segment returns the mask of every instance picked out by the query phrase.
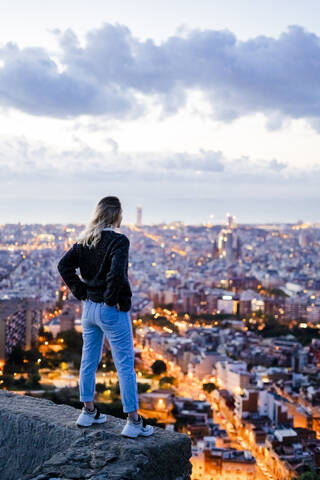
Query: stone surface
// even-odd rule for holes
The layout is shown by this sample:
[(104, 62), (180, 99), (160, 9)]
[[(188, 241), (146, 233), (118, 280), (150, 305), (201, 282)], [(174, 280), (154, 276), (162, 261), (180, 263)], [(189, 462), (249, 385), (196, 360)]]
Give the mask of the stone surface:
[(107, 422), (87, 428), (78, 428), (75, 422), (81, 410), (65, 405), (58, 405), (49, 400), (19, 395), (6, 391), (0, 391), (0, 480), (70, 480), (81, 479), (104, 480), (190, 480), (192, 466), (190, 462), (191, 452), (191, 441), (187, 435), (169, 431), (156, 427), (153, 436), (134, 439), (122, 437), (120, 433), (126, 420), (107, 415)]

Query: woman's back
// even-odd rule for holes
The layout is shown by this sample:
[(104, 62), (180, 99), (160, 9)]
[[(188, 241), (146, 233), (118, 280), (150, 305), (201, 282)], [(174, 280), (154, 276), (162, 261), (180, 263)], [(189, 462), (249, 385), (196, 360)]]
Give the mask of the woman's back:
[[(101, 238), (97, 245), (89, 247), (77, 242), (65, 253), (58, 263), (57, 267), (61, 276), (76, 298), (83, 300), (89, 299), (95, 302), (103, 302), (109, 305), (119, 304), (121, 310), (128, 311), (131, 307), (131, 301), (132, 293), (128, 277), (128, 261), (130, 241), (127, 236), (112, 229), (104, 229), (101, 233)], [(76, 275), (75, 270), (79, 268), (83, 281)]]

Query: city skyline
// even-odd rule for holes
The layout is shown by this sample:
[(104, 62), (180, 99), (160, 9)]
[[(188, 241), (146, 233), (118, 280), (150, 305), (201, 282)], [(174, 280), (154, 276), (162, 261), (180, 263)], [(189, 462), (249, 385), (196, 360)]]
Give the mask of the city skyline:
[(293, 223), (301, 218), (307, 222), (320, 222), (318, 211), (320, 170), (319, 156), (320, 138), (318, 77), (320, 66), (320, 30), (316, 20), (320, 5), (310, 0), (306, 9), (297, 1), (242, 3), (241, 7), (233, 0), (223, 5), (203, 0), (200, 7), (189, 1), (164, 2), (158, 16), (154, 16), (156, 2), (140, 2), (140, 9), (133, 8), (127, 1), (105, 3), (100, 0), (64, 3), (57, 1), (52, 7), (33, 0), (24, 6), (14, 1), (2, 12), (3, 24), (0, 34), (0, 148), (2, 223), (86, 223), (98, 200), (105, 195), (116, 195), (122, 200), (125, 223), (134, 223), (138, 204), (143, 205), (143, 221), (147, 224), (178, 221), (194, 224), (204, 223), (213, 215), (213, 223), (222, 223), (227, 211), (232, 211), (239, 223)]
[[(130, 247), (124, 263), (128, 275), (113, 278), (127, 280), (132, 294), (129, 298), (138, 386), (139, 414), (154, 425), (165, 429), (172, 448), (171, 432), (184, 433), (189, 439), (188, 456), (181, 453), (181, 444), (176, 458), (190, 458), (190, 480), (236, 479), (274, 480), (305, 479), (304, 473), (311, 469), (319, 470), (320, 426), (320, 256), (320, 225), (298, 224), (242, 226), (229, 211), (223, 225), (194, 227), (179, 223), (143, 227), (143, 204), (136, 207), (136, 225), (125, 225), (118, 233), (103, 232), (100, 256), (120, 233)], [(66, 416), (59, 417), (57, 439), (60, 443), (62, 421), (70, 428), (70, 405), (78, 408), (81, 389), (82, 354), (87, 333), (88, 305), (92, 305), (102, 322), (117, 322), (115, 308), (107, 302), (108, 280), (99, 292), (87, 274), (88, 248), (76, 242), (83, 224), (14, 224), (0, 225), (1, 260), (0, 265), (0, 403), (10, 396), (9, 428), (25, 407), (26, 432), (37, 463), (35, 472), (70, 477), (69, 449), (59, 462), (60, 472), (52, 461), (42, 464), (37, 455), (40, 442), (34, 442), (34, 429), (30, 427), (29, 412), (35, 412), (27, 399), (36, 395), (38, 404), (51, 399), (50, 410), (57, 403), (69, 406)], [(119, 417), (110, 442), (120, 430), (119, 418), (123, 416), (123, 392), (112, 353), (112, 343), (106, 334), (95, 374), (94, 403), (113, 421)], [(11, 441), (12, 461), (3, 463), (0, 472), (16, 477), (31, 469), (28, 464), (15, 461), (23, 443), (18, 433)], [(87, 468), (91, 477), (96, 471), (93, 462), (84, 463), (78, 476), (79, 460), (72, 455), (76, 461), (72, 476), (80, 477)], [(46, 407), (42, 423), (52, 431), (55, 427)], [(109, 467), (115, 473), (118, 466), (131, 463), (126, 454), (123, 462), (115, 459)], [(97, 260), (95, 279), (105, 263)], [(124, 309), (124, 296), (118, 295), (118, 305)], [(52, 453), (56, 460), (57, 447), (52, 444)], [(91, 450), (95, 454), (96, 446), (91, 442)], [(108, 454), (111, 448), (103, 441)], [(113, 255), (109, 264), (115, 264)]]

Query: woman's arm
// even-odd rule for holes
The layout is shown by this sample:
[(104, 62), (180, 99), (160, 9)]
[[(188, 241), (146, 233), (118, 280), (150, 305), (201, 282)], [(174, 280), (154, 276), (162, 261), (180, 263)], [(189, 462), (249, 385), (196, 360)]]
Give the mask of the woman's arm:
[(74, 243), (71, 248), (67, 251), (65, 253), (58, 263), (57, 268), (62, 278), (73, 294), (78, 300), (85, 300), (87, 297), (87, 289), (86, 285), (79, 277), (75, 272), (79, 265), (79, 261), (78, 244)]
[(124, 234), (115, 245), (111, 253), (111, 262), (110, 269), (106, 277), (106, 288), (103, 295), (104, 301), (107, 305), (113, 306), (119, 302), (119, 295), (123, 284), (126, 280), (128, 260), (130, 241)]

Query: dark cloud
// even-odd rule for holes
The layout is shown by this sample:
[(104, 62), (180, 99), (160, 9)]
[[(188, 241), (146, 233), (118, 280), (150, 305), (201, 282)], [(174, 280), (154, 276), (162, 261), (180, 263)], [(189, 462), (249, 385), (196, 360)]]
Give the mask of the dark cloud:
[(59, 61), (63, 68), (42, 48), (21, 48), (9, 42), (0, 52), (4, 64), (0, 71), (0, 101), (2, 105), (11, 106), (32, 114), (59, 117), (74, 117), (82, 114), (111, 116), (121, 118), (126, 116), (137, 117), (145, 112), (142, 100), (137, 100), (137, 94), (152, 96), (162, 105), (164, 115), (174, 114), (185, 104), (188, 91), (194, 89), (201, 90), (212, 105), (212, 117), (227, 123), (245, 115), (261, 112), (267, 116), (267, 129), (279, 129), (289, 119), (306, 118), (314, 129), (320, 131), (320, 37), (297, 25), (292, 25), (277, 38), (261, 36), (240, 42), (233, 33), (227, 30), (190, 30), (183, 36), (172, 36), (158, 45), (151, 39), (141, 41), (133, 36), (128, 27), (120, 24), (105, 24), (100, 28), (88, 32), (84, 46), (72, 30), (55, 31), (61, 50)]
[(142, 106), (138, 106), (133, 97), (129, 93), (124, 91), (120, 92), (118, 87), (110, 82), (100, 83), (91, 79), (86, 75), (73, 73), (67, 70), (60, 71), (56, 62), (50, 58), (47, 52), (41, 48), (27, 48), (20, 50), (16, 45), (8, 44), (0, 52), (0, 58), (5, 63), (0, 70), (0, 103), (6, 107), (14, 107), (30, 114), (55, 117), (71, 117), (83, 114), (96, 115), (106, 114), (121, 118), (128, 116), (141, 115), (143, 110)]

